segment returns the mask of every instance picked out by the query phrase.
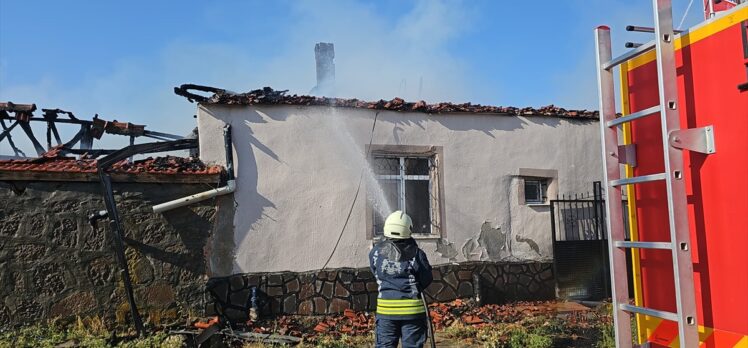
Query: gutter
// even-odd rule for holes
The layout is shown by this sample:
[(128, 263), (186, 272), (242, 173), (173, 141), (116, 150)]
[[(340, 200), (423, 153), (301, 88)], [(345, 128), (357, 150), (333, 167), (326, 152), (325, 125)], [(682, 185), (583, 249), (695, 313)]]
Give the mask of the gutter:
[(234, 172), (232, 146), (231, 129), (231, 125), (227, 124), (224, 128), (224, 138), (226, 158), (227, 180), (226, 185), (224, 186), (170, 201), (153, 206), (153, 213), (160, 213), (180, 207), (206, 200), (214, 197), (224, 195), (235, 192), (236, 186), (236, 182)]

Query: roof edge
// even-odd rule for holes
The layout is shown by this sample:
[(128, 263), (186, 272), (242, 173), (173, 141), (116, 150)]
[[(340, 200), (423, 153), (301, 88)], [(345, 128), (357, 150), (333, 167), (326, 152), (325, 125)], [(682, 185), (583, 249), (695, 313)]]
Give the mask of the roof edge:
[[(284, 105), (307, 106), (320, 106), (404, 112), (420, 112), (430, 114), (457, 113), (466, 114), (485, 114), (507, 116), (542, 116), (581, 119), (599, 119), (598, 111), (592, 110), (569, 110), (553, 105), (544, 106), (539, 108), (525, 107), (526, 108), (495, 106), (467, 103), (458, 104), (447, 102), (429, 104), (422, 100), (415, 102), (407, 102), (401, 98), (396, 98), (389, 100), (380, 100), (375, 102), (365, 101), (353, 98), (349, 99), (342, 98), (320, 97), (305, 95), (287, 95), (288, 90), (275, 90), (270, 87), (266, 87), (245, 93), (236, 93), (218, 88), (193, 84), (185, 84), (174, 88), (175, 94), (185, 97), (191, 102), (208, 105)], [(191, 90), (212, 93), (210, 97), (191, 92)]]

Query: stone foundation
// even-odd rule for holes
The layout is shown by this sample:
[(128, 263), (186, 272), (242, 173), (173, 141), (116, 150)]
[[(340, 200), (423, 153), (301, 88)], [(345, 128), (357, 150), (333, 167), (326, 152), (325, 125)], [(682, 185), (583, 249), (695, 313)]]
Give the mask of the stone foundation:
[[(77, 316), (98, 316), (110, 323), (127, 324), (131, 318), (111, 238), (111, 232), (106, 221), (100, 221), (93, 227), (86, 218), (91, 212), (104, 209), (100, 183), (50, 182), (0, 183), (0, 329), (55, 318), (73, 319)], [(206, 273), (205, 248), (215, 221), (215, 203), (211, 200), (159, 214), (152, 213), (151, 205), (206, 190), (206, 184), (166, 184), (114, 183), (115, 198), (125, 231), (126, 255), (133, 283), (135, 299), (141, 314), (146, 322), (159, 323), (181, 322), (188, 312), (204, 306)]]
[[(252, 288), (256, 288), (256, 301), (261, 313), (265, 315), (282, 314), (295, 314), (306, 315), (340, 313), (349, 308), (358, 311), (372, 311), (376, 309), (377, 284), (368, 268), (340, 268), (342, 269), (302, 272), (291, 272), (239, 274), (227, 277), (213, 278), (208, 282), (208, 289), (214, 301), (208, 304), (205, 314), (212, 315), (223, 313), (232, 321), (246, 321), (252, 300)], [(434, 281), (425, 291), (429, 302), (445, 302), (460, 298), (476, 298), (483, 303), (499, 303), (523, 300), (545, 300), (555, 298), (555, 282), (551, 263), (538, 263), (467, 262), (460, 264), (439, 265), (433, 268)]]

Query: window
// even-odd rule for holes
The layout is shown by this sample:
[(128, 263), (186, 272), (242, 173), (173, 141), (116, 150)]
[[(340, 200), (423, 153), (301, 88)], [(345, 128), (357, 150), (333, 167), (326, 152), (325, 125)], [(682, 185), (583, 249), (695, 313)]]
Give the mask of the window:
[(525, 204), (544, 204), (547, 202), (547, 198), (548, 180), (544, 179), (534, 179), (526, 178), (524, 181), (524, 186)]
[(554, 169), (545, 169), (519, 168), (518, 172), (519, 182), (518, 180), (519, 205), (545, 205), (549, 203), (549, 197), (556, 197), (558, 190), (558, 171)]
[(396, 210), (401, 210), (408, 214), (413, 220), (413, 233), (417, 236), (432, 236), (441, 234), (440, 225), (439, 183), (438, 178), (437, 154), (433, 151), (410, 153), (402, 151), (412, 147), (406, 147), (397, 153), (389, 153), (381, 151), (372, 151), (371, 163), (374, 180), (368, 184), (367, 192), (371, 210), (369, 222), (371, 232), (370, 236), (375, 237), (383, 234), (384, 220), (389, 213)]

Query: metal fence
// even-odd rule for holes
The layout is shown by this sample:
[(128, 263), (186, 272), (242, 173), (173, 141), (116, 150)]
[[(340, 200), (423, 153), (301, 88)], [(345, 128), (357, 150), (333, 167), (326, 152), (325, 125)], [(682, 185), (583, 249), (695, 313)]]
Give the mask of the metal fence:
[(566, 299), (589, 300), (600, 300), (611, 296), (609, 271), (608, 250), (605, 228), (605, 203), (600, 182), (594, 182), (593, 187), (593, 192), (586, 194), (563, 195), (556, 199), (550, 201), (551, 207), (551, 229), (553, 237), (554, 263), (554, 269), (556, 276), (556, 287), (557, 297)]

